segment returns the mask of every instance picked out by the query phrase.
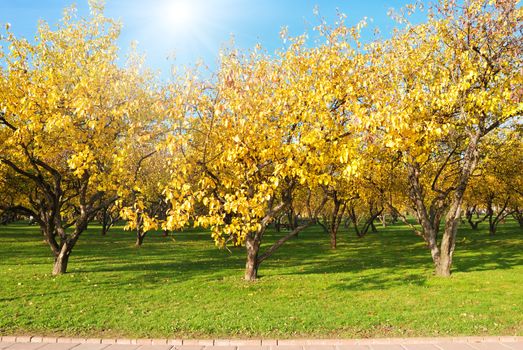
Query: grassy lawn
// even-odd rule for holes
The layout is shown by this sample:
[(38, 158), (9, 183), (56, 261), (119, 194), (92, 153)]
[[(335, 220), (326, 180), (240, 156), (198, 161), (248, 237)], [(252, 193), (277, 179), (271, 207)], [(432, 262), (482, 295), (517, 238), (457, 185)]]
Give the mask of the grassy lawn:
[[(0, 334), (30, 334), (79, 336), (178, 337), (335, 337), (482, 335), (523, 335), (523, 233), (512, 221), (500, 227), (496, 237), (489, 238), (485, 227), (475, 233), (464, 226), (460, 229), (453, 276), (449, 279), (434, 277), (430, 254), (419, 238), (400, 225), (383, 229), (362, 239), (355, 238), (354, 232), (340, 232), (339, 247), (334, 251), (330, 250), (328, 237), (316, 226), (285, 245), (261, 266), (259, 281), (252, 283), (242, 281), (245, 252), (240, 248), (229, 251), (215, 249), (208, 234), (201, 232), (184, 232), (165, 239), (158, 234), (147, 236), (143, 248), (135, 249), (133, 235), (116, 226), (106, 237), (99, 236), (99, 228), (93, 224), (74, 249), (69, 266), (69, 274), (55, 278), (51, 276), (52, 257), (37, 228), (17, 224), (0, 227)], [(267, 236), (267, 242), (277, 239), (276, 233)]]

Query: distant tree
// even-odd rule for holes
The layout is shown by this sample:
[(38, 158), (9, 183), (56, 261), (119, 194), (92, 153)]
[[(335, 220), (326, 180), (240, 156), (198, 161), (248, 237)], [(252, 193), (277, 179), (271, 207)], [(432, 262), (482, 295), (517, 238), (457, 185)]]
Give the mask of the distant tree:
[[(466, 217), (473, 229), (477, 229), (478, 224), (484, 221), (488, 222), (490, 236), (495, 234), (499, 223), (505, 220), (509, 215), (516, 214), (518, 206), (522, 202), (523, 175), (521, 171), (523, 165), (521, 133), (511, 126), (507, 126), (485, 139), (483, 150), (484, 156), (478, 168), (477, 174), (471, 179), (470, 187), (465, 197), (467, 210)], [(476, 219), (472, 218), (476, 213)]]
[[(126, 197), (121, 199), (125, 203), (120, 213), (122, 218), (128, 221), (125, 229), (136, 231), (136, 246), (140, 247), (149, 231), (158, 229), (165, 222), (169, 207), (163, 192), (168, 181), (170, 175), (167, 167), (168, 159), (165, 154), (155, 150), (153, 142), (139, 152), (134, 152), (140, 157), (139, 166), (136, 170), (132, 189)], [(158, 139), (153, 138), (149, 139), (160, 142)]]

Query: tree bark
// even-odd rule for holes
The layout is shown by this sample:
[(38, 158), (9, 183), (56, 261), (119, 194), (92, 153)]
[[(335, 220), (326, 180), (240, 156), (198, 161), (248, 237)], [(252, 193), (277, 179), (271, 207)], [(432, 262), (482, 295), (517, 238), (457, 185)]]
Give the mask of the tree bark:
[(383, 228), (386, 228), (387, 226), (387, 220), (386, 215), (384, 212), (382, 215), (378, 216), (379, 219)]
[(368, 232), (370, 228), (372, 232), (378, 232), (374, 224), (375, 219), (382, 213), (384, 209), (382, 208), (378, 211), (373, 213), (371, 210), (370, 215), (371, 216), (366, 219), (362, 228), (360, 229), (358, 225), (358, 219), (353, 206), (348, 211), (349, 216), (354, 224), (354, 227), (358, 238), (363, 238)]
[(247, 281), (255, 281), (258, 277), (258, 270), (259, 266), (263, 261), (271, 256), (279, 248), (290, 239), (297, 236), (302, 231), (317, 222), (317, 218), (327, 201), (326, 195), (319, 206), (313, 211), (309, 208), (310, 217), (309, 221), (298, 226), (291, 232), (274, 243), (274, 244), (261, 254), (258, 254), (264, 233), (268, 225), (280, 211), (284, 209), (288, 202), (283, 201), (279, 204), (273, 207), (270, 211), (261, 221), (261, 227), (259, 231), (249, 233), (245, 240), (245, 245), (247, 254), (246, 261), (246, 265), (244, 279)]
[(512, 215), (517, 221), (519, 225), (520, 228), (523, 229), (523, 212), (520, 208), (516, 207), (513, 212)]
[(289, 228), (291, 231), (295, 229), (297, 225), (297, 220), (296, 216), (294, 212), (294, 208), (291, 205), (287, 213), (287, 221), (288, 219)]
[(345, 202), (336, 212), (334, 216), (333, 215), (333, 220), (331, 236), (331, 247), (332, 249), (336, 249), (337, 245), (337, 233), (341, 224), (347, 205)]
[(337, 230), (333, 230), (330, 234), (330, 243), (331, 249), (336, 249), (337, 247)]
[(246, 240), (245, 247), (246, 247), (247, 255), (245, 273), (244, 279), (247, 281), (253, 281), (257, 279), (258, 265), (259, 267), (258, 257), (260, 242), (256, 237), (252, 237), (248, 236)]
[(498, 207), (498, 214), (494, 216), (494, 211), (492, 207), (492, 202), (489, 202), (489, 210), (488, 214), (489, 222), (489, 235), (493, 237), (496, 233), (498, 224), (503, 220), (510, 214), (511, 214), (511, 211), (507, 210), (510, 198), (506, 198), (503, 205), (500, 210)]
[(478, 226), (479, 222), (475, 221), (477, 222), (471, 221), (473, 220), (468, 220), (468, 221), (470, 225), (473, 230), (478, 230)]
[(459, 223), (464, 194), (471, 176), (476, 166), (479, 157), (478, 146), (480, 133), (472, 134), (464, 156), (464, 161), (459, 180), (456, 190), (453, 196), (451, 204), (445, 218), (445, 227), (440, 247), (440, 257), (439, 262), (436, 266), (436, 275), (444, 277), (450, 277), (453, 255), (455, 249), (457, 230)]
[(494, 236), (496, 234), (497, 228), (497, 223), (491, 220), (489, 223), (489, 236)]
[(443, 277), (450, 277), (451, 273), (452, 259), (452, 255), (447, 254), (443, 254), (440, 259), (436, 266), (435, 274), (438, 276)]
[(141, 247), (143, 243), (143, 241), (146, 235), (146, 232), (143, 232), (143, 218), (142, 214), (138, 212), (137, 214), (138, 216), (137, 220), (136, 233), (136, 238), (135, 247)]
[(68, 263), (70, 254), (74, 245), (74, 243), (70, 242), (65, 242), (62, 246), (59, 252), (55, 257), (55, 259), (52, 274), (53, 276), (64, 274), (67, 272)]
[[(466, 213), (465, 215), (468, 222), (473, 230), (477, 230), (478, 229), (478, 225), (482, 222), (487, 218), (487, 214), (482, 218), (480, 218), (479, 213), (476, 209), (475, 205), (474, 207), (470, 208), (467, 208)], [(473, 217), (475, 212), (477, 220), (475, 221), (474, 222)]]
[(135, 245), (137, 247), (141, 247), (143, 243), (144, 239), (146, 235), (146, 233), (143, 233), (139, 230), (137, 230), (136, 240)]
[(101, 220), (100, 221), (102, 225), (102, 233), (101, 231), (102, 236), (105, 236), (111, 228), (116, 222), (118, 218), (119, 215), (112, 212), (109, 209), (106, 208), (102, 209), (101, 218)]
[(351, 206), (348, 211), (348, 215), (350, 219), (350, 220), (353, 224), (356, 234), (358, 238), (362, 238), (363, 236), (360, 232), (358, 224), (358, 219), (355, 211), (354, 206)]
[(281, 231), (281, 216), (278, 216), (275, 220), (275, 228), (278, 233), (282, 232)]
[(392, 211), (391, 216), (391, 220), (392, 224), (396, 224), (397, 223), (399, 219), (398, 214), (396, 211)]
[(104, 236), (107, 234), (108, 230), (108, 221), (107, 213), (108, 209), (105, 207), (104, 207), (101, 212), (102, 224), (102, 236)]
[(331, 219), (330, 228), (330, 239), (331, 249), (336, 249), (337, 245), (337, 233), (341, 217), (338, 217), (344, 214), (342, 212), (340, 215), (341, 200), (340, 202), (335, 194), (333, 201), (334, 199), (334, 206)]

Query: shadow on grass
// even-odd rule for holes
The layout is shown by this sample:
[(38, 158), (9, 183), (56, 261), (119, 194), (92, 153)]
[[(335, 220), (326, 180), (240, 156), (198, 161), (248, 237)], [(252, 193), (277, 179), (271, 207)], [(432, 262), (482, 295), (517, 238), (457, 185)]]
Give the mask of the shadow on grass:
[[(370, 233), (362, 239), (356, 238), (353, 232), (340, 232), (338, 250), (330, 249), (328, 236), (318, 227), (313, 227), (288, 242), (259, 267), (261, 277), (279, 275), (285, 276), (347, 274), (334, 288), (359, 290), (384, 289), (407, 284), (423, 286), (432, 273), (433, 267), (429, 252), (422, 241), (403, 225), (395, 225), (379, 229), (377, 233)], [(100, 228), (96, 225), (91, 225), (89, 230), (81, 237), (71, 256), (69, 271), (76, 274), (105, 274), (116, 278), (110, 284), (111, 288), (134, 283), (153, 284), (163, 280), (183, 281), (193, 279), (204, 281), (216, 280), (241, 274), (244, 265), (245, 253), (243, 248), (233, 248), (230, 253), (214, 247), (208, 233), (194, 230), (176, 233), (171, 237), (162, 237), (160, 233), (152, 233), (147, 236), (143, 247), (135, 249), (133, 232), (122, 232), (121, 227), (115, 227), (105, 236), (100, 235)], [(511, 223), (500, 227), (497, 237), (489, 237), (484, 230), (473, 231), (464, 226), (460, 228), (454, 262), (454, 272), (484, 271), (499, 269), (507, 269), (523, 264), (521, 249), (523, 236), (515, 224)], [(46, 244), (38, 244), (39, 236), (38, 227), (15, 224), (0, 228), (0, 240), (10, 245), (9, 249), (2, 249), (3, 263), (12, 264), (33, 264), (20, 259), (21, 255), (43, 260), (39, 264), (45, 263), (51, 256)], [(262, 251), (284, 234), (269, 231), (262, 247)]]

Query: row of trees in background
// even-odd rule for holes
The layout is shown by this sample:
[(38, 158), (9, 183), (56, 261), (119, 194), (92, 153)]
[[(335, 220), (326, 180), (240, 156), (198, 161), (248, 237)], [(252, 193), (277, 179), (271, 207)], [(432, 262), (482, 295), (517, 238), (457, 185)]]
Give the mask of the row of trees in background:
[[(374, 221), (387, 215), (406, 224), (425, 241), (433, 259), (437, 275), (450, 276), (458, 225), (463, 216), (476, 229), (478, 222), (488, 220), (492, 235), (501, 219), (511, 214), (523, 223), (521, 116), (523, 112), (523, 10), (516, 0), (470, 0), (460, 3), (442, 0), (426, 10), (426, 21), (416, 25), (408, 23), (408, 13), (417, 9), (410, 6), (398, 17), (404, 26), (389, 38), (364, 43), (359, 39), (363, 22), (351, 28), (342, 15), (333, 27), (322, 21), (316, 29), (320, 38), (311, 46), (306, 36), (288, 37), (283, 30), (284, 46), (272, 55), (258, 47), (247, 52), (231, 48), (221, 52), (218, 70), (206, 79), (196, 68), (183, 71), (166, 84), (159, 84), (151, 73), (143, 69), (140, 56), (132, 52), (125, 67), (117, 65), (118, 24), (104, 16), (102, 6), (92, 1), (90, 18), (79, 18), (70, 9), (56, 31), (41, 23), (34, 44), (7, 31), (0, 75), (0, 211), (34, 217), (55, 257), (54, 274), (64, 273), (73, 247), (92, 219), (101, 218), (105, 230), (120, 215), (137, 234), (138, 246), (149, 230), (179, 230), (192, 225), (209, 228), (217, 246), (244, 245), (247, 252), (245, 280), (255, 280), (259, 265), (287, 241), (315, 223), (320, 223), (329, 235), (335, 249), (337, 230), (348, 219), (361, 237), (374, 228)], [(271, 223), (279, 227), (284, 221), (289, 228), (276, 243), (261, 250), (264, 234)], [(415, 214), (416, 225), (407, 220), (407, 213)]]

